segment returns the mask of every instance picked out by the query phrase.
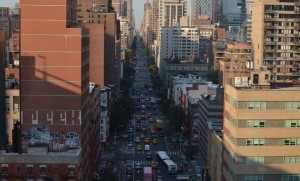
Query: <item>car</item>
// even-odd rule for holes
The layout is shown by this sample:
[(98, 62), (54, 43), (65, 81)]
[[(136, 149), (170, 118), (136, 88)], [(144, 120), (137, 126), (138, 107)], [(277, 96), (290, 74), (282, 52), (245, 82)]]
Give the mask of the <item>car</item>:
[(136, 137), (135, 140), (136, 143), (140, 143), (141, 141), (140, 137)]
[(128, 164), (126, 166), (126, 173), (128, 174), (132, 174), (133, 170), (132, 169), (132, 165)]
[(157, 169), (158, 165), (158, 163), (156, 161), (152, 161), (150, 165), (153, 169)]
[(132, 148), (133, 147), (133, 143), (132, 142), (128, 142), (128, 148)]
[(154, 140), (152, 139), (157, 139), (157, 138), (155, 134), (151, 134), (151, 139)]
[(145, 137), (145, 134), (143, 133), (141, 133), (139, 137), (142, 139), (146, 138)]
[(154, 122), (154, 119), (153, 118), (149, 118), (148, 121), (149, 122)]
[(140, 129), (140, 126), (136, 126), (136, 131), (140, 131), (141, 127)]
[(152, 154), (148, 152), (146, 155), (146, 159), (149, 160), (153, 159), (152, 158)]
[(156, 131), (155, 128), (151, 128), (150, 130), (151, 134), (155, 134)]
[(157, 181), (163, 181), (163, 177), (160, 175), (157, 176)]
[(153, 139), (152, 142), (155, 146), (156, 145), (158, 144), (158, 140), (157, 139)]
[(141, 169), (141, 163), (139, 162), (138, 161), (135, 165), (136, 170), (137, 169)]
[(145, 144), (149, 144), (150, 142), (149, 138), (144, 138), (144, 142)]
[(133, 128), (129, 128), (128, 131), (128, 133), (133, 133)]
[(147, 134), (147, 129), (146, 128), (142, 128), (142, 132), (145, 134)]
[(143, 149), (141, 145), (137, 145), (136, 148), (137, 151), (142, 151)]

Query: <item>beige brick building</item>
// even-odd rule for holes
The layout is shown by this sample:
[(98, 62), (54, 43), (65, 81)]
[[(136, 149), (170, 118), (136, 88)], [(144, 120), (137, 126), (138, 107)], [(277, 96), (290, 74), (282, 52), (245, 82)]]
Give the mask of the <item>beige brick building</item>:
[(270, 73), (265, 69), (251, 73), (251, 79), (255, 84), (243, 87), (238, 87), (231, 84), (226, 84), (224, 99), (224, 104), (223, 151), (223, 180), (230, 181), (282, 181), (299, 180), (300, 158), (300, 99), (299, 88), (295, 87), (272, 89), (267, 86)]

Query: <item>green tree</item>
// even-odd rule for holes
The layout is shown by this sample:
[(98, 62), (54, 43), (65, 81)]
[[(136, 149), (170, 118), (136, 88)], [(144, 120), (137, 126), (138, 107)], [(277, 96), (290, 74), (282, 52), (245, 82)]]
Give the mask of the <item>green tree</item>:
[(126, 60), (129, 60), (133, 58), (134, 54), (134, 50), (130, 48), (129, 47), (126, 51), (126, 58), (125, 56)]
[(155, 65), (150, 65), (148, 68), (149, 72), (152, 73), (157, 74), (158, 72), (158, 67)]
[(170, 105), (166, 114), (166, 118), (169, 120), (168, 125), (168, 130), (172, 133), (176, 132), (180, 132), (181, 131), (181, 127), (183, 124), (184, 118), (185, 120), (185, 115), (183, 110), (180, 106), (176, 105), (172, 104), (174, 105)]
[(212, 66), (209, 71), (207, 73), (207, 80), (212, 81), (212, 83), (217, 84), (218, 84), (219, 73), (219, 69), (214, 69)]

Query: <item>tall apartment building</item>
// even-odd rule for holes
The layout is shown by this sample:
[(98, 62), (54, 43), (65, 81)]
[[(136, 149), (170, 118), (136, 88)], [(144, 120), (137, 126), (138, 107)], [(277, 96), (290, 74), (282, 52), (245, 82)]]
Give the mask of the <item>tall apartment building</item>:
[[(102, 89), (105, 85), (114, 87), (117, 92), (119, 89), (119, 81), (120, 77), (114, 73), (116, 69), (120, 69), (120, 61), (117, 57), (116, 52), (116, 43), (118, 37), (117, 34), (117, 28), (116, 13), (112, 11), (111, 6), (107, 0), (100, 0), (96, 1), (88, 0), (79, 0), (77, 6), (78, 11), (77, 16), (77, 22), (83, 25), (90, 30), (90, 35), (91, 39), (90, 50), (91, 55), (90, 60), (90, 67), (91, 75), (90, 81), (101, 86)], [(104, 37), (101, 37), (103, 33), (104, 30)]]
[(20, 136), (17, 138), (19, 154), (8, 153), (4, 154), (0, 154), (1, 166), (1, 178), (9, 180), (22, 180), (29, 179), (40, 180), (44, 179), (57, 180), (89, 180), (93, 171), (93, 161), (89, 156), (91, 150), (88, 143), (90, 136), (90, 122), (88, 118), (88, 101), (89, 91), (88, 82), (89, 76), (88, 72), (89, 56), (89, 38), (88, 31), (75, 25), (76, 23), (76, 1), (21, 0), (20, 3), (21, 12), (20, 45), (21, 49), (20, 54), (21, 59), (20, 63), (21, 117), (21, 126), (15, 128), (15, 134)]
[(153, 36), (153, 40), (157, 40), (158, 36), (159, 28), (158, 30), (159, 22), (159, 0), (153, 0), (152, 3), (152, 26)]
[(160, 29), (160, 34), (161, 40), (159, 46), (159, 63), (166, 58), (170, 58), (174, 53), (178, 58), (179, 59), (187, 59), (191, 57), (192, 56), (196, 56), (196, 58), (199, 54), (199, 31), (197, 28), (189, 27), (164, 27)]
[(277, 181), (282, 181), (299, 180), (299, 157), (300, 145), (299, 136), (300, 100), (299, 87), (292, 87), (271, 89), (268, 82), (271, 73), (267, 69), (263, 68), (250, 73), (250, 83), (247, 76), (245, 81), (240, 86), (240, 82), (234, 79), (225, 86), (224, 112), (223, 143), (223, 180), (230, 181), (268, 180)]
[(187, 10), (187, 1), (185, 0), (159, 0), (159, 28), (164, 27), (171, 27), (180, 23), (180, 19), (182, 16), (186, 16)]
[[(6, 120), (6, 113), (5, 115), (6, 108), (6, 104), (2, 104), (4, 103), (5, 103), (5, 89), (1, 88), (0, 91), (0, 102), (3, 102), (0, 105), (0, 121), (1, 119), (0, 124), (0, 153), (6, 149), (7, 140), (6, 127), (6, 121), (3, 121)], [(5, 50), (5, 32), (4, 30), (0, 30), (0, 87), (5, 87), (5, 66), (4, 62), (5, 62), (4, 58)]]
[(227, 30), (228, 28), (229, 27), (235, 27), (239, 28), (242, 24), (244, 22), (245, 16), (245, 0), (223, 0), (222, 11), (222, 26), (224, 26)]
[(254, 53), (254, 68), (259, 70), (259, 67), (266, 66), (271, 72), (271, 83), (288, 84), (300, 84), (300, 74), (299, 70), (300, 64), (300, 53), (299, 49), (300, 45), (299, 23), (300, 9), (300, 1), (278, 0), (268, 0), (266, 1), (259, 1), (253, 4), (253, 17), (252, 23), (253, 27), (252, 34), (252, 38)]
[(116, 11), (116, 15), (117, 17), (121, 16), (121, 0), (112, 0), (112, 8), (113, 6), (115, 13)]
[(214, 12), (216, 7), (215, 0), (192, 0), (191, 13), (192, 19), (191, 19), (192, 21), (199, 18), (199, 16), (206, 16), (210, 19), (213, 19)]

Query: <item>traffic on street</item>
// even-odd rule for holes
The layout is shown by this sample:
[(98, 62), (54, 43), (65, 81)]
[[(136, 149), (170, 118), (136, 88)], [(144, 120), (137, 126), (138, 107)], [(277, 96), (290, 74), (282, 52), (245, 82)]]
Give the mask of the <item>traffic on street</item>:
[(152, 89), (152, 85), (149, 72), (147, 66), (147, 59), (146, 55), (139, 44), (132, 63), (135, 67), (135, 78), (131, 88), (130, 89), (130, 97), (133, 99), (135, 107), (135, 112), (132, 118), (127, 125), (127, 128), (120, 132), (117, 132), (115, 136), (115, 141), (116, 147), (114, 155), (114, 169), (119, 175), (120, 181), (153, 181), (169, 181), (178, 179), (189, 180), (184, 175), (187, 165), (186, 161), (182, 158), (177, 140), (173, 139), (172, 135), (167, 134), (168, 122), (161, 111), (158, 102), (159, 98), (156, 92)]

